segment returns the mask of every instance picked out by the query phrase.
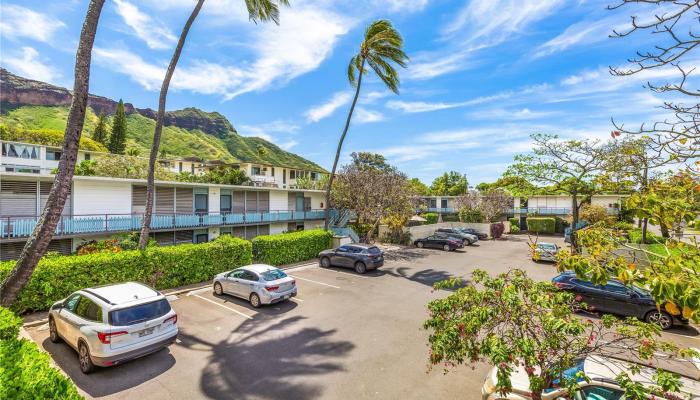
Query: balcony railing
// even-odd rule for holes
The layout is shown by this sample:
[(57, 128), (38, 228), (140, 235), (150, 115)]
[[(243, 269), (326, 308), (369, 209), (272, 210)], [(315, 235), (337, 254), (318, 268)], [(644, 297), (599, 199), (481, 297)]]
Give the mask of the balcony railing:
[[(152, 215), (151, 229), (158, 230), (178, 229), (257, 224), (324, 219), (324, 210), (292, 211), (284, 210), (279, 211), (236, 213), (177, 214), (166, 214), (158, 213)], [(54, 235), (70, 235), (92, 233), (112, 233), (139, 230), (144, 217), (140, 214), (104, 214), (100, 215), (83, 215), (61, 216)], [(17, 238), (28, 237), (32, 232), (39, 217), (19, 217), (0, 217), (0, 238)]]
[(427, 212), (447, 213), (456, 213), (457, 211), (457, 209), (449, 207), (443, 208), (429, 207), (428, 209), (427, 207)]
[[(567, 207), (528, 207), (526, 208), (517, 208), (510, 210), (510, 213), (517, 214), (528, 214), (551, 215), (568, 215), (572, 213), (572, 209)], [(607, 207), (605, 211), (609, 214), (614, 215), (619, 213), (619, 208)]]

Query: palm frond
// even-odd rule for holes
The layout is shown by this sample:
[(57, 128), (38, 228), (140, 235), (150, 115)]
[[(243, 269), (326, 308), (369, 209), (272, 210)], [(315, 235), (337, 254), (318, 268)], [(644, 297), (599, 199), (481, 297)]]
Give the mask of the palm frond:
[(404, 41), (400, 34), (392, 25), (390, 21), (383, 19), (372, 22), (367, 28), (364, 39), (360, 46), (360, 52), (352, 58), (348, 70), (348, 78), (351, 84), (355, 85), (356, 79), (355, 73), (364, 73), (361, 70), (362, 61), (366, 61), (369, 66), (393, 93), (398, 93), (398, 89), (400, 84), (398, 73), (392, 64), (405, 68), (409, 58), (403, 50)]
[(279, 5), (289, 6), (289, 0), (245, 0), (246, 7), (249, 15), (249, 19), (255, 23), (272, 21), (276, 24), (279, 24)]

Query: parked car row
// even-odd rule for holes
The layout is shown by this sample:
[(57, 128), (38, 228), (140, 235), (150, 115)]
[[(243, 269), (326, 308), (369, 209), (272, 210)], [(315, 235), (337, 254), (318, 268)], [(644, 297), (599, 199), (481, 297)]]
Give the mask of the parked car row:
[(472, 228), (465, 228), (460, 227), (456, 228), (440, 228), (435, 231), (435, 233), (424, 238), (417, 239), (413, 242), (416, 247), (423, 248), (432, 248), (441, 249), (445, 251), (452, 251), (467, 245), (472, 245), (476, 243), (480, 240), (488, 238), (487, 234), (479, 232)]
[[(82, 289), (53, 304), (49, 312), (49, 326), (50, 340), (55, 343), (63, 341), (77, 351), (80, 369), (85, 374), (92, 372), (97, 367), (106, 367), (118, 364), (153, 353), (174, 343), (178, 335), (178, 317), (165, 295), (141, 283), (128, 282), (119, 284)], [(246, 300), (255, 308), (287, 300), (298, 295), (296, 281), (279, 268), (263, 264), (253, 264), (217, 274), (213, 279), (213, 290), (216, 295), (228, 294)], [(363, 244), (347, 244), (334, 249), (322, 251), (319, 255), (320, 267), (336, 266), (352, 268), (359, 274), (381, 267), (384, 262), (384, 254), (377, 246)]]

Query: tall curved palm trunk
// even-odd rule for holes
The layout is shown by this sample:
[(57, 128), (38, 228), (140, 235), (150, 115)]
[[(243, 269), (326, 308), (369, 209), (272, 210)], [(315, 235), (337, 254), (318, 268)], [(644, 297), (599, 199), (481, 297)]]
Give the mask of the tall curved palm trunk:
[(70, 189), (76, 163), (80, 138), (82, 133), (88, 100), (91, 57), (91, 53), (101, 12), (104, 4), (104, 0), (91, 0), (81, 32), (75, 61), (73, 96), (65, 130), (61, 156), (56, 176), (43, 211), (32, 234), (26, 243), (14, 268), (0, 286), (0, 303), (4, 306), (10, 306), (16, 299), (29, 280), (40, 259), (45, 253), (56, 229)]
[(144, 249), (148, 243), (153, 207), (153, 201), (155, 185), (155, 168), (164, 120), (164, 116), (168, 91), (170, 82), (174, 73), (191, 26), (198, 15), (204, 3), (204, 0), (199, 0), (189, 17), (180, 35), (177, 45), (173, 54), (161, 87), (159, 101), (159, 106), (157, 114), (153, 140), (149, 160), (149, 165), (147, 181), (147, 195), (146, 204), (140, 236), (139, 243), (139, 248)]
[[(348, 79), (351, 85), (356, 85), (356, 91), (345, 124), (343, 132), (339, 140), (331, 173), (326, 190), (326, 206), (324, 214), (324, 228), (328, 231), (331, 203), (331, 192), (343, 143), (349, 128), (351, 119), (360, 93), (362, 78), (366, 72), (365, 65), (369, 67), (384, 84), (388, 89), (397, 94), (399, 93), (399, 76), (393, 64), (406, 68), (408, 58), (403, 49), (403, 40), (400, 34), (392, 25), (390, 21), (381, 19), (371, 23), (365, 31), (363, 40), (359, 47), (359, 52), (352, 57), (348, 66)], [(357, 81), (354, 80), (357, 73)]]
[(331, 172), (326, 189), (325, 200), (326, 207), (324, 213), (324, 229), (329, 230), (330, 215), (329, 215), (331, 203), (331, 190), (343, 144), (350, 125), (351, 120), (360, 92), (364, 66), (365, 64), (365, 60), (363, 57), (355, 93), (345, 124), (344, 129), (339, 140)]

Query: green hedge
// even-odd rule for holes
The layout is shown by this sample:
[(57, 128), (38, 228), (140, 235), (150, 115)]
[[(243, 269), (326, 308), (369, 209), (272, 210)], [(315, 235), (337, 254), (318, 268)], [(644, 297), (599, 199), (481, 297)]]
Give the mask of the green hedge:
[(22, 324), (22, 320), (11, 311), (8, 309), (0, 306), (0, 340), (4, 340), (16, 338), (19, 332), (19, 329)]
[(516, 233), (520, 232), (520, 219), (515, 217), (514, 218), (510, 218), (508, 219), (509, 223), (509, 232), (512, 233)]
[(0, 307), (0, 399), (16, 399), (20, 400), (39, 399), (82, 399), (73, 382), (51, 366), (49, 356), (40, 350), (34, 342), (24, 338), (18, 339), (17, 337), (22, 321), (7, 308)]
[(328, 231), (319, 230), (291, 232), (285, 234), (267, 235), (258, 236), (252, 239), (253, 251), (256, 260), (260, 262), (272, 265), (282, 265), (306, 260), (316, 258), (320, 252), (331, 247), (332, 233)]
[(429, 213), (422, 214), (422, 217), (426, 219), (426, 224), (433, 224), (437, 223), (438, 219), (438, 214), (436, 213), (431, 213), (433, 212)]
[(527, 217), (526, 221), (527, 225), (528, 232), (540, 233), (555, 234), (556, 223), (555, 218), (539, 217)]
[[(127, 281), (136, 281), (146, 283), (158, 289), (170, 288), (209, 280), (218, 273), (252, 263), (252, 247), (249, 241), (225, 235), (212, 242), (200, 244), (184, 244), (175, 246), (149, 247), (143, 252), (136, 250), (117, 252), (106, 252), (75, 256), (46, 257), (41, 260), (28, 284), (22, 292), (12, 308), (19, 313), (35, 310), (43, 310), (49, 308), (52, 303), (82, 288)], [(4, 278), (14, 266), (14, 262), (0, 263), (0, 281)]]

